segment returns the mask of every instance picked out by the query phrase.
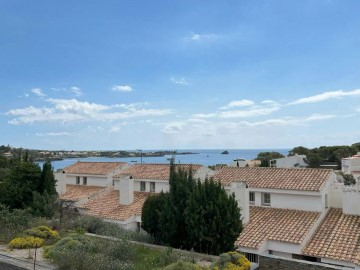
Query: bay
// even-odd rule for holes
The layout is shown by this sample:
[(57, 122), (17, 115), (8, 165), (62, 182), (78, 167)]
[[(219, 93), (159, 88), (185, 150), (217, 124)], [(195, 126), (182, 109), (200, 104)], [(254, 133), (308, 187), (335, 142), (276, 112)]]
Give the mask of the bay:
[[(248, 160), (255, 159), (260, 152), (271, 152), (273, 151), (278, 152), (286, 156), (290, 149), (181, 149), (176, 152), (190, 152), (195, 154), (177, 155), (175, 157), (175, 163), (179, 164), (200, 164), (206, 166), (220, 164), (228, 164), (237, 158), (242, 158)], [(169, 159), (172, 156), (165, 156), (161, 157), (141, 157), (120, 158), (98, 157), (76, 158), (70, 158), (62, 160), (53, 161), (51, 162), (54, 170), (62, 169), (75, 163), (78, 161), (89, 162), (126, 162), (130, 164), (143, 163), (149, 164), (150, 163), (169, 163)], [(143, 150), (143, 153), (159, 151), (160, 150)], [(228, 154), (220, 154), (226, 150), (230, 153)], [(39, 165), (42, 166), (43, 162), (39, 162)]]

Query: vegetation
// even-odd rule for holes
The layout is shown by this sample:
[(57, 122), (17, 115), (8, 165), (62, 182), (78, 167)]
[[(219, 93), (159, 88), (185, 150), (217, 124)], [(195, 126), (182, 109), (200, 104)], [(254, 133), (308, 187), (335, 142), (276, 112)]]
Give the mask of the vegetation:
[(14, 238), (9, 244), (9, 248), (23, 249), (32, 248), (38, 248), (43, 246), (44, 244), (44, 240), (40, 238), (32, 236), (27, 236), (29, 237), (24, 237)]
[(285, 156), (278, 152), (261, 152), (257, 154), (256, 160), (261, 160), (261, 164), (260, 167), (269, 167), (270, 163), (270, 160), (275, 159), (282, 158)]
[(221, 254), (219, 260), (217, 261), (213, 267), (213, 270), (249, 270), (251, 266), (251, 264), (246, 258), (246, 257), (236, 252), (227, 252), (229, 253), (225, 253)]
[(59, 236), (58, 232), (55, 231), (46, 226), (39, 226), (34, 228), (26, 230), (25, 233), (30, 236), (39, 237), (37, 238), (47, 239), (56, 238)]
[(344, 181), (344, 185), (355, 185), (356, 183), (356, 181), (353, 175), (351, 174), (346, 174), (340, 171), (337, 173), (342, 176)]
[(310, 149), (302, 146), (295, 147), (289, 151), (289, 157), (296, 154), (303, 155), (307, 155), (307, 162), (310, 168), (318, 168), (324, 162), (336, 162), (338, 165), (338, 169), (342, 168), (341, 167), (341, 159), (354, 155), (358, 152), (360, 152), (360, 143), (356, 143), (349, 146), (344, 145), (342, 146), (321, 146), (317, 148)]
[(162, 193), (158, 196), (151, 196), (145, 201), (142, 212), (142, 225), (143, 229), (153, 236), (158, 243), (164, 244), (176, 248), (186, 249), (211, 254), (219, 254), (225, 251), (233, 250), (236, 239), (242, 230), (242, 225), (240, 211), (234, 195), (227, 195), (220, 183), (207, 179), (202, 183), (200, 180), (196, 181), (193, 177), (192, 171), (186, 171), (179, 169), (172, 163), (170, 166), (170, 189), (169, 193)]

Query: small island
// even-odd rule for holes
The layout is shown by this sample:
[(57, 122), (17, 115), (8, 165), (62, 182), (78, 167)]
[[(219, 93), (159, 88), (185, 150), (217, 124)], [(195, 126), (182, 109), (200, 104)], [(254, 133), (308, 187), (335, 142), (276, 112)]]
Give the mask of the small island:
[(221, 153), (222, 154), (228, 154), (230, 153), (226, 150)]

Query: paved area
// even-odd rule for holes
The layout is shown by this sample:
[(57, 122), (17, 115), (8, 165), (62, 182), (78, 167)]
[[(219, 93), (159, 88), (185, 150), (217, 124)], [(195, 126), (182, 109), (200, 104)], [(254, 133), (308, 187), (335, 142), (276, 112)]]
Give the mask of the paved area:
[(36, 269), (37, 270), (42, 270), (55, 269), (55, 267), (46, 263), (42, 262), (36, 262), (35, 267), (34, 269), (34, 262), (32, 259), (17, 258), (4, 253), (0, 253), (0, 269), (3, 270), (32, 270)]

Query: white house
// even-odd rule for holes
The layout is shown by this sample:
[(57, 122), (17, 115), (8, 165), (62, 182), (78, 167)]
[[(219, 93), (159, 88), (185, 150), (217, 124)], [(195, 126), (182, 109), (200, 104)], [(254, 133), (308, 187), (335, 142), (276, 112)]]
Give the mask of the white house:
[(342, 159), (342, 172), (344, 172), (346, 174), (352, 174), (358, 183), (359, 181), (360, 183), (360, 152), (358, 152), (357, 155), (355, 155), (351, 157)]
[[(82, 213), (100, 217), (108, 221), (114, 222), (127, 229), (136, 230), (140, 230), (141, 220), (141, 212), (144, 201), (147, 197), (160, 192), (169, 190), (169, 184), (170, 168), (169, 164), (137, 164), (130, 166), (122, 166), (116, 174), (112, 172), (108, 177), (99, 177), (100, 167), (111, 167), (107, 164), (96, 164), (89, 165), (89, 169), (97, 166), (96, 173), (97, 178), (91, 180), (93, 184), (92, 189), (84, 189), (83, 185), (81, 188), (73, 183), (79, 174), (79, 168), (68, 167), (63, 170), (64, 180), (72, 185), (67, 184), (67, 192), (60, 197), (64, 200), (77, 199), (76, 204)], [(175, 168), (181, 168), (187, 170), (192, 169), (195, 178), (204, 179), (213, 175), (213, 171), (202, 165), (182, 164), (180, 165), (175, 165)], [(87, 172), (86, 177), (92, 175)], [(72, 193), (73, 188), (77, 191)], [(100, 189), (94, 191), (95, 187)], [(90, 182), (88, 177), (87, 182)]]
[(127, 168), (129, 165), (124, 162), (78, 162), (74, 164), (67, 167), (62, 170), (58, 170), (55, 174), (55, 178), (58, 180), (56, 188), (59, 195), (66, 193), (66, 189), (67, 185), (87, 186), (108, 187), (113, 185), (112, 177), (123, 169)]
[(308, 167), (308, 164), (306, 162), (306, 155), (301, 155), (295, 154), (295, 155), (282, 158), (281, 158), (270, 160), (269, 165), (269, 167), (282, 168), (304, 168)]
[(268, 168), (227, 168), (221, 170), (215, 174), (214, 178), (220, 181), (230, 193), (234, 182), (241, 180), (247, 182), (249, 193), (249, 217), (246, 217), (246, 211), (241, 212), (245, 220), (245, 227), (236, 242), (239, 251), (243, 252), (252, 262), (260, 263), (258, 255), (270, 254), (286, 258), (291, 258), (337, 265), (359, 269), (360, 239), (360, 187), (345, 187), (342, 183), (338, 183), (335, 173), (331, 170), (317, 169), (290, 169)]

